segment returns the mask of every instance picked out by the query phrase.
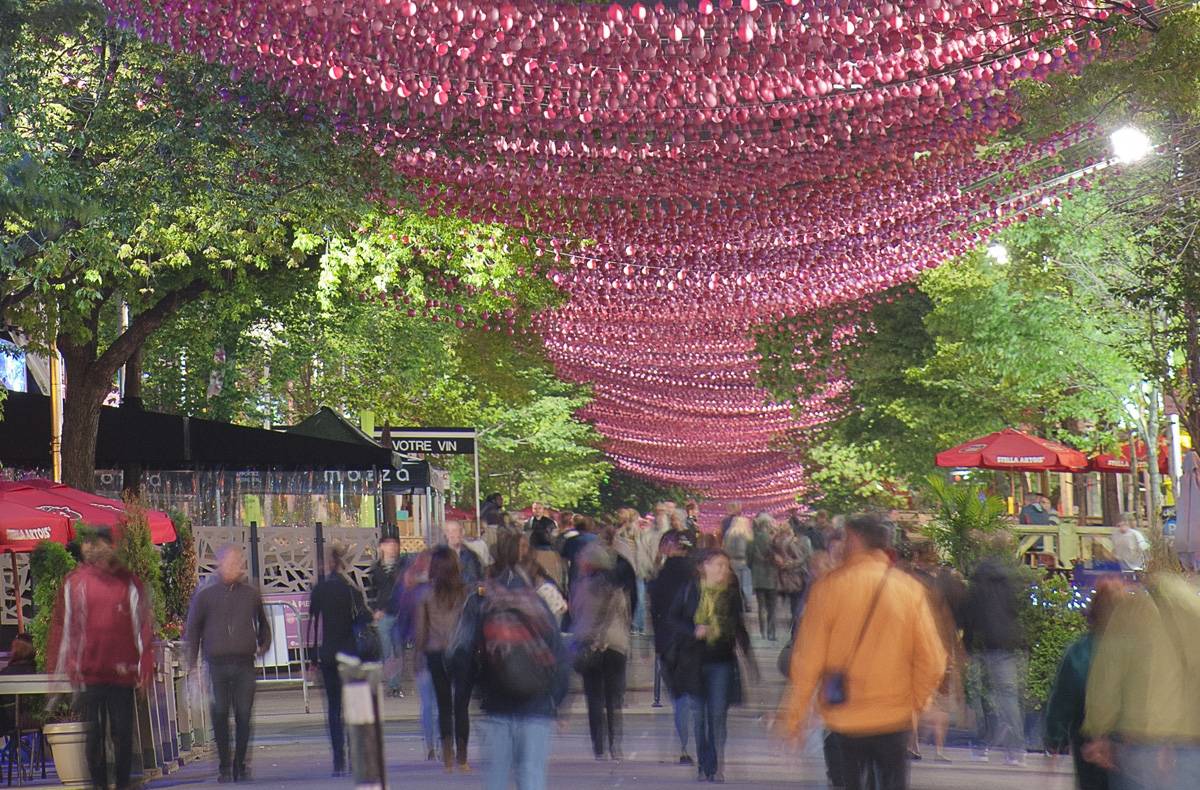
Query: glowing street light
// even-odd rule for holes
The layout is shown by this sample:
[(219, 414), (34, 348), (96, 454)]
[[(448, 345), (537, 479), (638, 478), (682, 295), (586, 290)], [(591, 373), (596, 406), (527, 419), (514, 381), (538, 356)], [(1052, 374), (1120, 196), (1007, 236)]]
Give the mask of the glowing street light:
[(989, 258), (996, 263), (1002, 265), (1009, 263), (1010, 257), (1007, 248), (1002, 244), (998, 242), (993, 242), (986, 248), (986, 253)]
[(1149, 137), (1141, 130), (1133, 126), (1124, 126), (1114, 131), (1110, 136), (1110, 140), (1114, 156), (1121, 164), (1130, 164), (1135, 163), (1145, 158), (1152, 152), (1154, 147)]

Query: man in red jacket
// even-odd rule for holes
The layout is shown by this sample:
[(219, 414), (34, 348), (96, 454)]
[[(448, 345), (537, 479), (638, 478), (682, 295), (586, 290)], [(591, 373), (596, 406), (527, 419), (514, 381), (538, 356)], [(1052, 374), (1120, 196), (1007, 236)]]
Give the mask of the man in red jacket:
[(85, 537), (82, 548), (84, 562), (67, 576), (62, 586), (50, 633), (47, 666), (59, 674), (65, 674), (80, 691), (85, 721), (89, 723), (87, 755), (93, 788), (108, 788), (106, 736), (112, 737), (117, 790), (130, 788), (134, 719), (134, 690), (148, 684), (154, 671), (152, 606), (141, 582), (116, 559), (110, 530), (101, 529)]

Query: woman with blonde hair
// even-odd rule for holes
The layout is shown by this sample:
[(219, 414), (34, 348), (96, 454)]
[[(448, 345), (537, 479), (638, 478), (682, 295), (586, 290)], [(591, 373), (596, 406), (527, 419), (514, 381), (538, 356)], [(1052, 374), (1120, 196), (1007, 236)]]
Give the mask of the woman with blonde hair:
[(754, 537), (750, 520), (743, 516), (735, 516), (732, 520), (723, 542), (723, 551), (727, 555), (741, 593), (741, 599), (748, 611), (749, 603), (753, 598), (753, 580), (748, 558), (750, 547)]

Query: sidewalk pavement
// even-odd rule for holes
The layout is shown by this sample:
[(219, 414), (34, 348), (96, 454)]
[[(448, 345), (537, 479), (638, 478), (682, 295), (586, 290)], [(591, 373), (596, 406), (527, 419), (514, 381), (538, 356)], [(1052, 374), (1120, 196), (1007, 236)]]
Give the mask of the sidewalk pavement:
[[(573, 692), (553, 740), (548, 787), (587, 790), (644, 786), (651, 788), (695, 786), (695, 768), (680, 765), (670, 700), (664, 695), (662, 708), (652, 708), (652, 662), (646, 640), (635, 645), (624, 719), (624, 762), (595, 762), (587, 734), (586, 713), (581, 695)], [(330, 778), (331, 757), (325, 726), (323, 691), (317, 687), (310, 690), (312, 712), (305, 715), (299, 687), (261, 690), (256, 699), (252, 770), (254, 787), (328, 790), (353, 787), (351, 778)], [(747, 684), (748, 705), (731, 710), (727, 751), (727, 785), (736, 788), (825, 788), (819, 741), (814, 740), (804, 755), (793, 754), (767, 733), (767, 726), (785, 687), (774, 665), (779, 644), (756, 643), (761, 679)], [(427, 762), (418, 720), (420, 708), (414, 691), (406, 699), (385, 699), (385, 750), (391, 787), (408, 789), (477, 788), (482, 785), (479, 729), (476, 725), (470, 750), (475, 775), (445, 774), (438, 763)], [(949, 788), (979, 790), (1070, 790), (1073, 786), (1070, 761), (1030, 755), (1027, 768), (1004, 767), (996, 756), (991, 764), (972, 763), (968, 750), (952, 748), (950, 765), (921, 761), (913, 764), (913, 790)], [(216, 766), (211, 756), (153, 783), (153, 788), (216, 786)]]

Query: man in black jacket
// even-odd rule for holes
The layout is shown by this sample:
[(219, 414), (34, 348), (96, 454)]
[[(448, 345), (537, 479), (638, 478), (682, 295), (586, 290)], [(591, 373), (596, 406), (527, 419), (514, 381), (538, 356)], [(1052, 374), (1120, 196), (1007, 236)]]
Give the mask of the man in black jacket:
[[(271, 630), (258, 589), (247, 582), (245, 554), (240, 547), (226, 546), (219, 551), (217, 576), (193, 595), (186, 627), (186, 657), (189, 666), (194, 666), (201, 651), (207, 663), (212, 686), (211, 714), (219, 759), (219, 783), (249, 780), (247, 760), (255, 686), (255, 659), (271, 646)], [(236, 729), (235, 748), (231, 757), (229, 719), (232, 708)]]
[[(979, 728), (975, 750), (975, 760), (987, 761), (988, 747), (1002, 747), (1005, 751), (1005, 763), (1011, 765), (1024, 765), (1024, 729), (1018, 694), (1025, 640), (1018, 617), (1018, 592), (1012, 571), (999, 560), (989, 558), (980, 562), (972, 575), (963, 617), (964, 644), (983, 677), (985, 689), (984, 701), (974, 694), (975, 713)], [(986, 703), (992, 716), (986, 717), (980, 703)], [(994, 721), (994, 726), (987, 727), (989, 717)]]
[(400, 683), (404, 645), (392, 639), (396, 617), (396, 602), (393, 594), (397, 583), (404, 571), (404, 564), (400, 559), (399, 541), (395, 537), (387, 536), (380, 541), (378, 559), (369, 572), (370, 595), (368, 604), (372, 611), (382, 650), (386, 690), (389, 696), (402, 697)]

